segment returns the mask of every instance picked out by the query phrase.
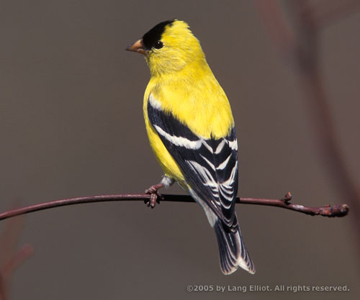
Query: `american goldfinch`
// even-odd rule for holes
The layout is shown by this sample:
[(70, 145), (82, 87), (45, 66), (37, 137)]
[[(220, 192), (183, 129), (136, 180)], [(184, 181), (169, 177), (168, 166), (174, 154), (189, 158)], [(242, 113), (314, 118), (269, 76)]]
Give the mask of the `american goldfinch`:
[(126, 49), (144, 55), (150, 70), (151, 78), (145, 91), (143, 109), (147, 133), (152, 148), (165, 174), (160, 183), (149, 188), (146, 192), (152, 195), (150, 205), (154, 207), (158, 188), (168, 187), (176, 181), (201, 205), (211, 226), (215, 229), (220, 255), (220, 269), (225, 274), (231, 274), (240, 267), (254, 274), (255, 268), (243, 241), (239, 226), (235, 209), (235, 200), (238, 188), (238, 148), (231, 108), (226, 95), (216, 79), (207, 63), (199, 42), (190, 30), (187, 23), (176, 19), (158, 23), (139, 40)]

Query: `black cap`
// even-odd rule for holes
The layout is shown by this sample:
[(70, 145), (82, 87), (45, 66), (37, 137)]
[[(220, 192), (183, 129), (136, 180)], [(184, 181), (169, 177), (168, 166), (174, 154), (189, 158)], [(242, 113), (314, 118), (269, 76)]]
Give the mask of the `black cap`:
[(172, 23), (176, 20), (172, 19), (174, 20), (170, 20), (159, 23), (146, 33), (144, 35), (142, 39), (145, 49), (149, 50), (157, 45), (157, 44), (161, 39), (161, 37), (164, 32), (167, 25), (172, 25)]

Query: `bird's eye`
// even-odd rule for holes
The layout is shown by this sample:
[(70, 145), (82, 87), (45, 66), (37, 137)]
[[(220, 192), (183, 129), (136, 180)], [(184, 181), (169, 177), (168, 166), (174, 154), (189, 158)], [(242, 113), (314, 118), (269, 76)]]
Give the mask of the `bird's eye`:
[(161, 41), (157, 41), (157, 43), (156, 41), (154, 47), (157, 49), (161, 49), (163, 47), (163, 43)]

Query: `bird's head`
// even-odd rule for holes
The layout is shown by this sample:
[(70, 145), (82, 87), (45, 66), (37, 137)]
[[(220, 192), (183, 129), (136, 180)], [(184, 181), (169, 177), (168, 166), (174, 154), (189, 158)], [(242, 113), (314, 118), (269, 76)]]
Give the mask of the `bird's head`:
[(165, 21), (158, 24), (149, 31), (140, 39), (126, 49), (126, 50), (140, 53), (144, 55), (149, 66), (152, 76), (160, 76), (164, 74), (170, 74), (182, 70), (193, 63), (201, 65), (205, 62), (205, 56), (202, 50), (199, 42), (189, 29), (188, 23), (175, 19), (173, 20)]

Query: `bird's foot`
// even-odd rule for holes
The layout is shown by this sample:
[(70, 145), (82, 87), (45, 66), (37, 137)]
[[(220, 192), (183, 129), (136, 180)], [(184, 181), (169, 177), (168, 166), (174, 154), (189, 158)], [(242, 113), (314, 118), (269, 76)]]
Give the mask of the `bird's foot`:
[(145, 190), (145, 193), (150, 195), (150, 199), (149, 200), (145, 200), (144, 203), (147, 204), (148, 207), (154, 208), (156, 205), (156, 203), (160, 204), (160, 200), (162, 197), (160, 193), (158, 193), (158, 190), (163, 187), (164, 187), (164, 185), (163, 183), (159, 183), (159, 184), (154, 185)]

